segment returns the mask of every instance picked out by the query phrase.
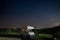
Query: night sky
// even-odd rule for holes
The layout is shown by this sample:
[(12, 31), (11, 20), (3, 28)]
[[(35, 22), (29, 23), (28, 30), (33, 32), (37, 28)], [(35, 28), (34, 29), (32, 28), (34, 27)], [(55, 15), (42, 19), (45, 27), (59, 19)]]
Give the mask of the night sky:
[(1, 3), (0, 8), (1, 8), (0, 11), (1, 15), (0, 16), (1, 16), (0, 19), (0, 27), (9, 27), (13, 25), (13, 26), (17, 27), (21, 27), (27, 25), (35, 26), (37, 28), (45, 28), (54, 26), (59, 25), (60, 25), (60, 1), (56, 0), (2, 0), (4, 1), (0, 1), (0, 5)]

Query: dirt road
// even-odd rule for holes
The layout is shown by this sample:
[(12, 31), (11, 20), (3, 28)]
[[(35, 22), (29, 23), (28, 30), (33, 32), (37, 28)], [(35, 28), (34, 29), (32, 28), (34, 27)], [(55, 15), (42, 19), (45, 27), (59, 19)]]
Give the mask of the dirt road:
[(0, 37), (0, 40), (22, 40), (19, 38), (10, 38)]

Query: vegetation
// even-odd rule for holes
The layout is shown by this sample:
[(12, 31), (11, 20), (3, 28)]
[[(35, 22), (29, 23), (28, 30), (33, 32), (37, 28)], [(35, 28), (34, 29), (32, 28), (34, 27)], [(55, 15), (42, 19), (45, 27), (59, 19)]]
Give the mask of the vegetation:
[(0, 29), (0, 34), (16, 34), (14, 35), (19, 34), (20, 34), (20, 29)]
[[(60, 26), (58, 26), (56, 27), (44, 29), (38, 29), (40, 30), (36, 29), (32, 30), (33, 31), (36, 33), (35, 36), (35, 38), (41, 39), (40, 38), (44, 39), (47, 38), (51, 38), (55, 37), (59, 39), (60, 39)], [(21, 32), (19, 28), (17, 29), (0, 29), (0, 34), (11, 34), (12, 35), (21, 34)]]
[(53, 35), (47, 34), (43, 34), (42, 33), (34, 35), (38, 38), (53, 38)]

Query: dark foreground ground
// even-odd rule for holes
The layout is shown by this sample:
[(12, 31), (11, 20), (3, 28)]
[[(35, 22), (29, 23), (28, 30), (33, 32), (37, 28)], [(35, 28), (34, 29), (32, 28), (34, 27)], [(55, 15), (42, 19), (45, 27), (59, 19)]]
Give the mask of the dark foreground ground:
[(14, 35), (4, 34), (0, 34), (0, 40), (21, 40), (21, 37), (20, 39), (18, 35)]
[[(29, 38), (29, 36), (26, 37), (26, 38), (22, 35), (16, 35), (4, 34), (0, 34), (0, 40), (21, 40), (21, 38), (24, 38), (22, 40), (39, 40), (37, 39), (33, 39)], [(42, 40), (54, 40), (52, 39), (39, 39)]]
[(15, 35), (11, 34), (13, 35), (9, 34), (0, 34), (0, 37), (4, 37), (13, 38), (20, 38), (22, 36), (20, 35)]
[(0, 40), (22, 40), (19, 38), (10, 38), (4, 37), (0, 37)]

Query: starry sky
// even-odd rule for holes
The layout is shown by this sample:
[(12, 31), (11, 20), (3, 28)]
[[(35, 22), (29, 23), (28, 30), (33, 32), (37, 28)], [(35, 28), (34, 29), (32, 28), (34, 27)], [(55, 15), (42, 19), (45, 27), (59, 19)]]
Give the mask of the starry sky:
[(0, 3), (1, 4), (0, 7), (1, 8), (0, 11), (1, 14), (0, 17), (1, 15), (0, 20), (0, 27), (11, 27), (9, 26), (14, 25), (16, 27), (21, 27), (27, 25), (35, 26), (37, 28), (45, 28), (54, 26), (59, 25), (60, 25), (60, 1), (58, 0), (1, 0)]

